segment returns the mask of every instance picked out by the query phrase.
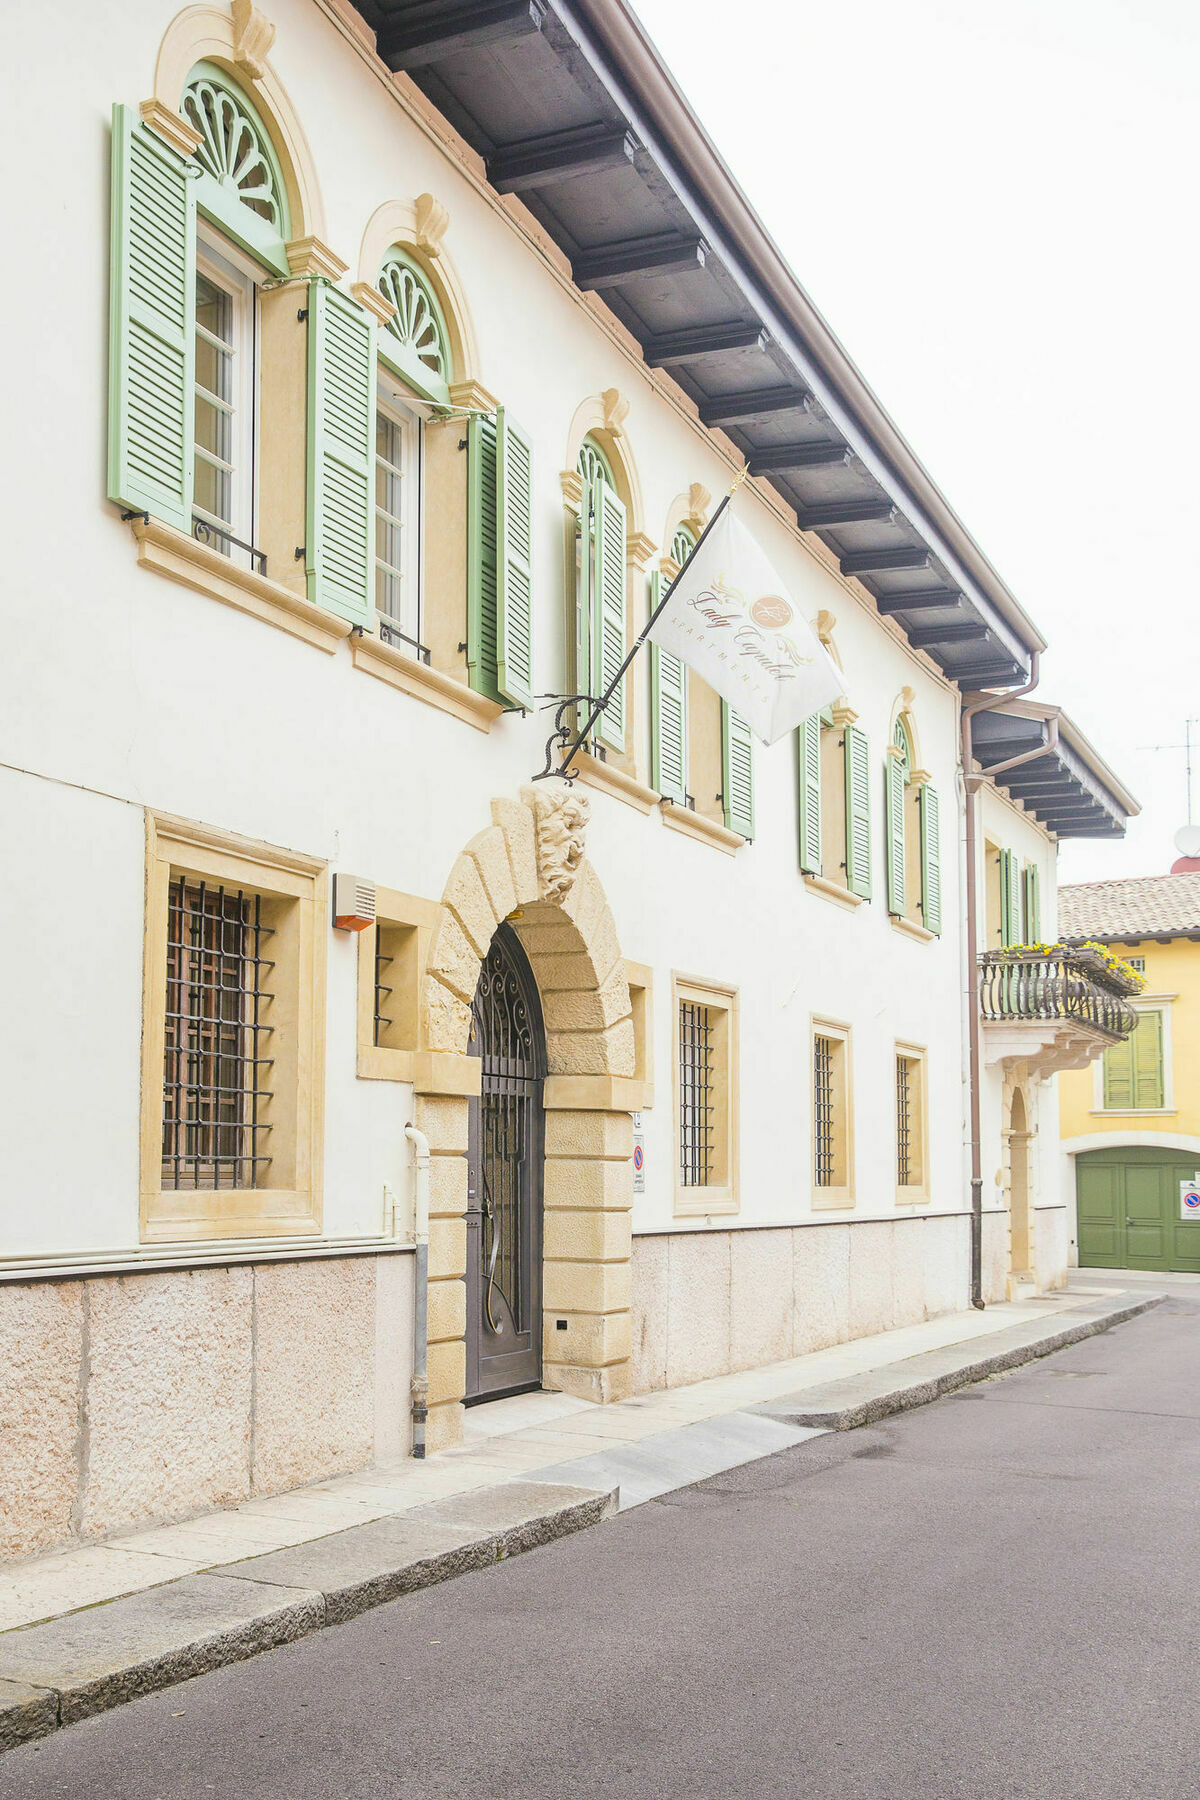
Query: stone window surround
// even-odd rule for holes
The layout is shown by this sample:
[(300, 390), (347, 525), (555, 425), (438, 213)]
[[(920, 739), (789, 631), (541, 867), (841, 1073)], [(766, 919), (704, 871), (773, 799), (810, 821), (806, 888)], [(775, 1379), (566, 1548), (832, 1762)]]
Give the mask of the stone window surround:
[[(815, 1047), (816, 1036), (828, 1037), (842, 1046), (839, 1060), (841, 1088), (841, 1152), (846, 1180), (837, 1185), (818, 1186), (815, 1179), (815, 1103), (810, 1089), (810, 1097), (813, 1137), (810, 1153), (811, 1204), (814, 1211), (849, 1209), (855, 1205), (854, 1176), (854, 1118), (853, 1033), (849, 1024), (814, 1015), (810, 1024), (810, 1046)], [(810, 1071), (813, 1065), (810, 1049)]]
[[(139, 1234), (145, 1243), (320, 1234), (323, 1125), (327, 865), (324, 861), (201, 824), (147, 811), (147, 864), (143, 1006)], [(284, 1187), (224, 1190), (163, 1189), (161, 1177), (164, 1042), (169, 882), (180, 874), (223, 882), (261, 894), (280, 908), (270, 949), (274, 958), (272, 1024), (291, 1039), (292, 1069), (277, 1063), (276, 1075), (290, 1083), (271, 1137), (274, 1167), (289, 1167), (294, 1178)]]
[[(714, 1217), (736, 1214), (740, 1207), (739, 1180), (739, 989), (709, 978), (671, 971), (671, 1039), (675, 1169), (673, 1210), (676, 1217)], [(714, 1047), (713, 1092), (718, 1114), (715, 1131), (718, 1166), (724, 1170), (725, 1180), (703, 1188), (683, 1186), (677, 1159), (681, 1130), (681, 1107), (679, 1041), (680, 1007), (683, 1002), (701, 1005), (722, 1015)]]
[(914, 1111), (914, 1128), (917, 1136), (919, 1163), (921, 1178), (919, 1182), (904, 1186), (896, 1183), (896, 1206), (928, 1205), (930, 1201), (930, 1161), (927, 1051), (925, 1047), (897, 1040), (893, 1048), (894, 1063), (903, 1056), (915, 1065), (918, 1072)]

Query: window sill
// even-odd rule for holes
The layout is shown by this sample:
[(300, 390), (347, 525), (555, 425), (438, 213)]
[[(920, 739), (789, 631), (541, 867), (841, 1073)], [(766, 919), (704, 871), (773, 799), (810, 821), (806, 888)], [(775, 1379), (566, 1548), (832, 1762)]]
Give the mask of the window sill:
[(371, 636), (353, 637), (351, 648), (355, 667), (398, 689), (440, 709), (483, 732), (488, 732), (504, 710), (499, 704), (475, 692), (460, 681)]
[(854, 910), (863, 904), (863, 897), (853, 893), (848, 889), (828, 879), (810, 872), (805, 872), (802, 877), (807, 887), (817, 895), (835, 904)]
[(739, 1201), (736, 1191), (726, 1187), (718, 1188), (689, 1188), (676, 1190), (674, 1206), (674, 1215), (681, 1218), (714, 1217), (725, 1217), (737, 1214), (739, 1210)]
[(480, 1093), (481, 1066), (480, 1058), (454, 1052), (406, 1051), (365, 1044), (359, 1044), (356, 1071), (358, 1079), (401, 1082), (413, 1086), (418, 1093), (473, 1097)]
[(811, 1209), (815, 1212), (853, 1209), (855, 1202), (853, 1194), (847, 1187), (830, 1187), (812, 1190)]
[(907, 1187), (897, 1187), (895, 1197), (895, 1204), (899, 1206), (912, 1207), (928, 1205), (930, 1201), (930, 1193), (923, 1189)]
[(132, 522), (140, 566), (268, 623), (332, 655), (353, 628), (278, 582), (232, 565), (231, 560), (173, 527), (137, 516)]
[(1095, 1118), (1127, 1118), (1178, 1117), (1178, 1108), (1158, 1108), (1156, 1109), (1092, 1109), (1088, 1115)]
[(921, 943), (930, 943), (936, 941), (937, 935), (922, 925), (906, 918), (889, 914), (891, 926), (899, 933)]
[(604, 792), (647, 815), (653, 810), (659, 799), (657, 791), (645, 785), (618, 767), (594, 757), (590, 753), (580, 750), (574, 759), (573, 770), (585, 784), (599, 791)]
[(188, 1243), (206, 1240), (313, 1237), (321, 1235), (320, 1205), (311, 1192), (262, 1189), (199, 1190), (173, 1189), (146, 1193), (143, 1197), (143, 1221), (140, 1235), (142, 1243)]
[(749, 841), (719, 823), (682, 806), (667, 801), (659, 803), (663, 822), (671, 829), (720, 850), (732, 856)]

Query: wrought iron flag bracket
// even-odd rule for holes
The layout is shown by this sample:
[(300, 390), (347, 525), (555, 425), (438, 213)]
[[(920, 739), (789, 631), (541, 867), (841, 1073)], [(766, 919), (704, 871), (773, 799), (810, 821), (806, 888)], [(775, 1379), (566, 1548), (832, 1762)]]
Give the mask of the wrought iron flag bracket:
[[(556, 730), (546, 744), (546, 766), (533, 777), (535, 781), (557, 776), (572, 781), (570, 766), (578, 752), (586, 743), (597, 721), (607, 708), (630, 666), (668, 602), (674, 583), (663, 594), (599, 699), (586, 695), (569, 696), (561, 701), (556, 714)], [(730, 503), (734, 493), (747, 477), (748, 463), (739, 473), (709, 520), (689, 555), (688, 561), (692, 560)], [(572, 741), (570, 729), (562, 720), (566, 707), (581, 701), (590, 701), (591, 711)], [(555, 744), (561, 745), (566, 752), (557, 767), (552, 765)]]

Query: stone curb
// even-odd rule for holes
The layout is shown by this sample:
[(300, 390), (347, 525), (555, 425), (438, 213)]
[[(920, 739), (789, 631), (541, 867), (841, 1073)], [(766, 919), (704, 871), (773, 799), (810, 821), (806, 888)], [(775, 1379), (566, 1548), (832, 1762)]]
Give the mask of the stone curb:
[(601, 1492), (545, 1482), (513, 1481), (407, 1511), (288, 1549), (251, 1558), (37, 1624), (0, 1633), (0, 1752), (44, 1736), (59, 1727), (347, 1620), (375, 1605), (551, 1542), (616, 1514), (618, 1489)]
[(835, 1431), (849, 1430), (928, 1403), (945, 1394), (1027, 1364), (1121, 1324), (1163, 1302), (1165, 1295), (1153, 1294), (1136, 1301), (1092, 1309), (1069, 1325), (1046, 1331), (1035, 1325), (1013, 1327), (994, 1336), (989, 1350), (977, 1356), (957, 1345), (920, 1354), (887, 1369), (850, 1377), (745, 1408), (791, 1424)]

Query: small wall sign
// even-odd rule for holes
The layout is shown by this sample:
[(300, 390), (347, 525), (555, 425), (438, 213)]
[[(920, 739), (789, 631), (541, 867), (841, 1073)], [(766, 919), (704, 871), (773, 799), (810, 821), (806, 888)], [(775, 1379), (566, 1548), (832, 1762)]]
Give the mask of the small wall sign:
[(1182, 1219), (1200, 1221), (1200, 1182), (1184, 1180), (1180, 1184), (1180, 1213)]
[(644, 1138), (642, 1130), (642, 1116), (640, 1112), (633, 1114), (633, 1191), (635, 1195), (645, 1193), (644, 1154)]

